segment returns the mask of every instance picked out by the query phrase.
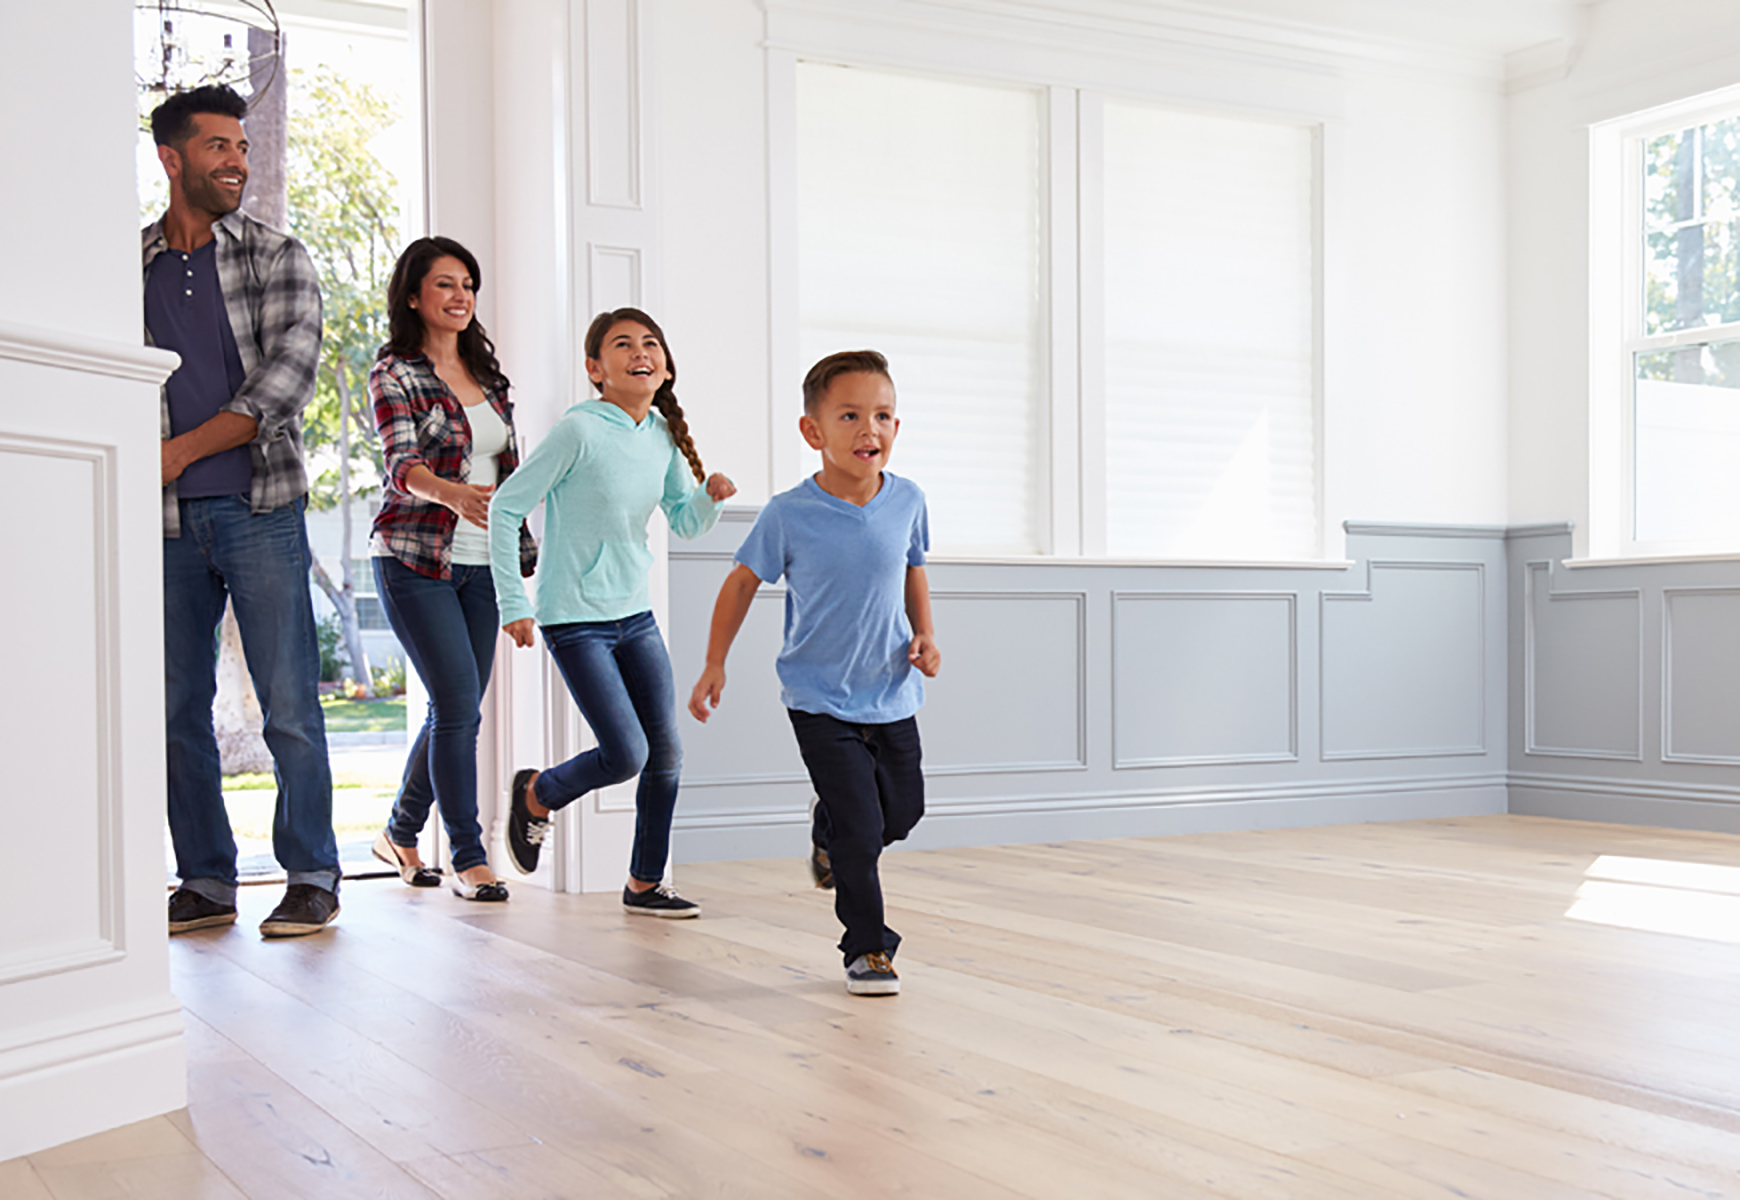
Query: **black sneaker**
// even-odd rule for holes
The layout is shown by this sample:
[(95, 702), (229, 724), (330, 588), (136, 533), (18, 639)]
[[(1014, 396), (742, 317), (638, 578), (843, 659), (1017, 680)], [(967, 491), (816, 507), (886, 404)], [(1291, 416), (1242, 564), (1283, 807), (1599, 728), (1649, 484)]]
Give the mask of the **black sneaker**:
[(699, 917), (701, 911), (700, 906), (681, 897), (671, 888), (659, 885), (645, 891), (636, 892), (625, 884), (622, 900), (624, 909), (629, 913), (675, 919)]
[(526, 803), (532, 783), (538, 772), (532, 769), (522, 769), (514, 775), (510, 790), (510, 811), (507, 823), (507, 844), (510, 860), (519, 874), (530, 875), (537, 869), (541, 845), (548, 839), (552, 826), (551, 819), (532, 816)]
[(337, 894), (312, 884), (291, 884), (283, 899), (259, 928), (261, 933), (266, 938), (294, 937), (315, 933), (323, 929), (339, 914), (339, 904)]
[(819, 889), (832, 889), (834, 884), (828, 852), (817, 845), (812, 844), (812, 848), (808, 863), (814, 886)]
[(897, 995), (900, 990), (899, 978), (893, 968), (888, 954), (884, 952), (876, 952), (858, 956), (846, 969), (846, 984), (848, 992), (855, 995)]
[(168, 928), (172, 935), (199, 929), (233, 924), (237, 919), (237, 910), (233, 903), (226, 905), (209, 899), (199, 893), (184, 887), (176, 890), (168, 899)]

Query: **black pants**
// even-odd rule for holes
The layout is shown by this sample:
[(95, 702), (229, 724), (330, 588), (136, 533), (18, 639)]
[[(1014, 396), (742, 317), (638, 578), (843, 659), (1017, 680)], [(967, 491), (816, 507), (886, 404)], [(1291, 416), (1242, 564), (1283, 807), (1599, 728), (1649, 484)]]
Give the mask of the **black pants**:
[(905, 838), (923, 815), (924, 797), (920, 742), (915, 717), (887, 724), (857, 725), (827, 715), (788, 710), (806, 767), (818, 798), (812, 831), (813, 841), (828, 852), (834, 879), (836, 913), (845, 928), (839, 947), (847, 964), (862, 954), (883, 951), (893, 955), (901, 938), (884, 924), (884, 908), (877, 863), (883, 847)]

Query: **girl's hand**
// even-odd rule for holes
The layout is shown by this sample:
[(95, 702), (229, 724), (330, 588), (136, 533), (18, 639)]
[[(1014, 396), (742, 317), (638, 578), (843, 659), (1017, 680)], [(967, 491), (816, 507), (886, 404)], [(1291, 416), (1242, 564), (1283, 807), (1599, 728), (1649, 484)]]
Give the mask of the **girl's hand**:
[(692, 692), (688, 707), (692, 715), (699, 721), (706, 723), (712, 711), (718, 706), (725, 683), (724, 667), (710, 664), (704, 668), (703, 673)]
[(736, 494), (737, 489), (730, 479), (723, 474), (715, 473), (706, 480), (705, 487), (708, 495), (716, 503), (720, 503)]
[(926, 634), (919, 634), (912, 639), (908, 657), (910, 662), (914, 665), (927, 677), (934, 677), (938, 674), (941, 659), (940, 652), (931, 636)]
[(523, 648), (530, 648), (533, 644), (534, 619), (530, 618), (522, 618), (505, 624), (502, 628), (509, 635), (517, 646)]
[(462, 518), (481, 528), (487, 528), (489, 499), (494, 487), (453, 483), (444, 488), (440, 502)]

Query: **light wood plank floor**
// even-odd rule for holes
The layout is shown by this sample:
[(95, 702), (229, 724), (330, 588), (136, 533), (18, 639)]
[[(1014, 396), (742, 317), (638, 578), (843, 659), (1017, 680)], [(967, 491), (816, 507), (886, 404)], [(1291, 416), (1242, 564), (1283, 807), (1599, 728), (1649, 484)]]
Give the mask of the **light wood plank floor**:
[(348, 884), (339, 926), (321, 937), (266, 944), (254, 933), (277, 889), (244, 889), (243, 925), (174, 939), (173, 972), (188, 1013), (191, 1105), (184, 1111), (0, 1165), (0, 1195), (9, 1199), (407, 1197), (479, 1200), (633, 1197), (976, 1197), (1555, 1198), (1740, 1197), (1740, 838), (1513, 817), (892, 854), (884, 862), (892, 923), (905, 934), (899, 998), (852, 998), (842, 990), (830, 898), (809, 888), (801, 860), (683, 866), (681, 889), (707, 907), (699, 922), (625, 918), (614, 896), (557, 897), (521, 886), (508, 906), (480, 906), (386, 881)]

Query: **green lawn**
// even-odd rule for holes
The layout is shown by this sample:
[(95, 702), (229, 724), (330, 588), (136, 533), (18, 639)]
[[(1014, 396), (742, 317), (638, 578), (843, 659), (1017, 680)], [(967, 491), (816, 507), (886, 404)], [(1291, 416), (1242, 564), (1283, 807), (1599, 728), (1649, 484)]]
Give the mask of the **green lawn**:
[(334, 696), (323, 696), (321, 702), (325, 716), (326, 728), (329, 732), (372, 732), (403, 731), (406, 727), (406, 699), (402, 696), (371, 701), (363, 701), (344, 699)]

